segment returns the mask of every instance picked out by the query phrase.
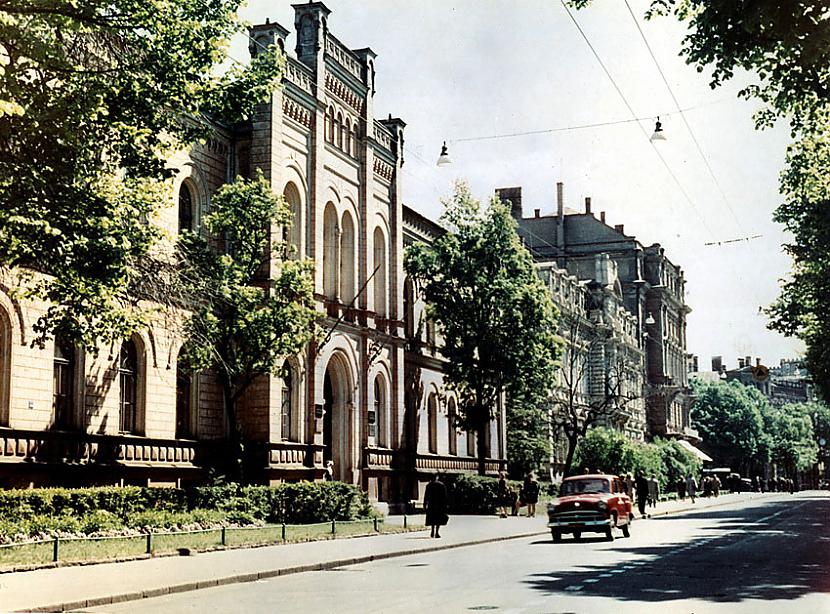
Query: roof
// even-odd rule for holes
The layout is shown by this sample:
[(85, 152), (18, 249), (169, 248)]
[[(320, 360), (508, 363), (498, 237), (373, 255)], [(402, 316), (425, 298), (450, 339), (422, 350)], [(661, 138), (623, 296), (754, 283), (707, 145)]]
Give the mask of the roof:
[(704, 462), (711, 462), (714, 460), (704, 452), (694, 446), (689, 442), (685, 440), (677, 440), (679, 444), (682, 447), (693, 454), (699, 459)]

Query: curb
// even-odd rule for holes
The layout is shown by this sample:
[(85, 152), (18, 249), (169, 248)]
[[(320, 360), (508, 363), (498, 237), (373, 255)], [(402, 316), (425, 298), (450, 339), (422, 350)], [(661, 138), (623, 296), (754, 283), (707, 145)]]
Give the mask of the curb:
[(547, 530), (519, 534), (487, 538), (458, 543), (395, 551), (316, 563), (266, 570), (255, 573), (238, 574), (203, 581), (191, 582), (164, 587), (89, 599), (24, 609), (17, 612), (64, 612), (167, 595), (198, 590), (231, 584), (252, 582), (258, 580), (314, 571), (323, 571), (345, 566), (362, 564), (375, 561), (478, 545), (531, 537), (548, 533)]
[[(19, 612), (65, 612), (174, 594), (239, 583), (243, 583), (312, 571), (319, 571), (389, 559), (479, 545), (532, 537), (549, 533), (547, 529), (540, 531), (535, 531), (512, 535), (485, 538), (458, 543), (402, 550), (288, 567), (265, 570), (254, 573), (238, 574), (202, 581), (190, 582), (136, 592), (131, 592), (96, 598), (25, 609)], [(649, 517), (664, 516), (698, 510), (706, 510), (735, 503), (733, 500), (702, 507), (691, 506), (679, 509), (656, 512)], [(766, 493), (770, 495), (779, 493)]]

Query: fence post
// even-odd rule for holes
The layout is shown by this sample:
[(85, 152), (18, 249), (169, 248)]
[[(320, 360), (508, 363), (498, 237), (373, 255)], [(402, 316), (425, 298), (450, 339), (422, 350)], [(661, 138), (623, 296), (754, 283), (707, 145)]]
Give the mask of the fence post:
[(331, 532), (333, 535), (336, 534), (336, 520), (333, 519), (332, 522), (332, 528)]
[(226, 527), (223, 526), (221, 529), (221, 544), (222, 546), (226, 546)]
[(152, 532), (148, 532), (146, 538), (146, 553), (151, 555), (153, 546), (152, 541)]
[(378, 520), (379, 519), (375, 518), (373, 520), (373, 527), (375, 532), (378, 532)]
[(281, 535), (282, 541), (286, 541), (286, 524), (284, 523), (282, 523), (281, 530)]
[(53, 562), (58, 562), (59, 558), (59, 537), (55, 535), (53, 543)]

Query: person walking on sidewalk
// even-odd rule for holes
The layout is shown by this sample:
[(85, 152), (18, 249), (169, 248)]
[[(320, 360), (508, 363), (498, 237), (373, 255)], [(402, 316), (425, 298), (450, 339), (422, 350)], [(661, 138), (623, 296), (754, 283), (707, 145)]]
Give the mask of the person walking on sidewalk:
[(695, 499), (697, 490), (697, 483), (695, 478), (690, 472), (686, 477), (686, 490), (693, 504), (695, 503)]
[(648, 498), (649, 482), (642, 473), (638, 471), (635, 483), (636, 495), (638, 508), (641, 518), (646, 518), (646, 505)]
[(654, 474), (653, 473), (651, 477), (648, 481), (648, 496), (649, 502), (651, 507), (656, 507), (657, 502), (659, 495), (659, 484)]
[(512, 510), (513, 504), (511, 495), (512, 493), (505, 474), (506, 473), (500, 471), (497, 489), (497, 504), (499, 508), (499, 514), (501, 518), (507, 518), (509, 509)]
[(446, 487), (439, 479), (439, 474), (436, 473), (432, 481), (427, 484), (424, 496), (424, 506), (426, 514), (425, 524), (431, 528), (431, 538), (440, 538), (440, 527), (446, 525), (448, 521), (448, 499)]
[(520, 500), (524, 502), (527, 506), (527, 517), (535, 517), (535, 510), (539, 494), (539, 483), (534, 479), (534, 475), (531, 471), (526, 477), (520, 492)]

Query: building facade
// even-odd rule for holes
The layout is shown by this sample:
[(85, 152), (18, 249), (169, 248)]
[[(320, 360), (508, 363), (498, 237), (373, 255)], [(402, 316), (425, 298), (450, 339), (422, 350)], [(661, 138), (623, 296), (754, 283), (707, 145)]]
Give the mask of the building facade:
[[(172, 187), (171, 205), (160, 221), (172, 238), (184, 230), (199, 231), (214, 191), (238, 175), (249, 177), (258, 169), (290, 206), (295, 220), (289, 234), (297, 255), (315, 263), (315, 297), (325, 338), (296, 357), (286, 357), (285, 377), (260, 377), (243, 398), (238, 417), (246, 441), (247, 465), (260, 482), (321, 478), (327, 461), (333, 461), (335, 479), (363, 486), (374, 499), (396, 503), (418, 498), (431, 472), (475, 470), (448, 419), (453, 400), (444, 389), (435, 343), (403, 320), (424, 308), (410, 287), (407, 301), (402, 259), (405, 237), (429, 238), (434, 229), (413, 212), (405, 219), (400, 183), (405, 123), (397, 118), (375, 119), (375, 55), (370, 48), (350, 49), (328, 30), (329, 9), (319, 1), (295, 5), (294, 55), (288, 55), (282, 84), (248, 121), (232, 129), (217, 126), (213, 139), (170, 160), (179, 171)], [(161, 318), (123, 344), (93, 356), (59, 341), (42, 349), (29, 347), (31, 325), (47, 306), (12, 299), (15, 282), (7, 272), (0, 294), (0, 366), (0, 479), (4, 484), (65, 483), (138, 483), (179, 484), (203, 480), (228, 431), (221, 393), (214, 374), (187, 375), (177, 362), (183, 339), (178, 325)], [(254, 55), (273, 43), (286, 51), (289, 29), (267, 22), (250, 29), (250, 51)], [(504, 464), (503, 432), (494, 424), (489, 467), (494, 472)]]
[[(557, 269), (564, 271), (580, 284), (584, 303), (595, 307), (593, 316), (587, 318), (595, 324), (585, 330), (581, 343), (586, 344), (585, 335), (594, 336), (597, 330), (604, 330), (616, 349), (603, 349), (604, 354), (629, 356), (630, 390), (637, 390), (639, 400), (628, 407), (612, 425), (636, 440), (658, 436), (697, 440), (699, 436), (689, 421), (692, 399), (687, 377), (686, 352), (686, 319), (691, 310), (685, 303), (683, 270), (670, 261), (659, 244), (644, 246), (635, 237), (625, 234), (624, 225), (609, 226), (603, 212), (595, 218), (590, 197), (585, 199), (584, 210), (580, 212), (564, 207), (564, 184), (557, 183), (556, 215), (543, 215), (535, 208), (533, 217), (523, 217), (521, 187), (496, 189), (497, 196), (510, 204), (522, 241), (531, 252), (544, 279), (545, 271)], [(554, 292), (554, 300), (564, 312), (563, 297)], [(603, 377), (607, 377), (608, 361), (596, 360), (597, 365), (605, 364)]]

